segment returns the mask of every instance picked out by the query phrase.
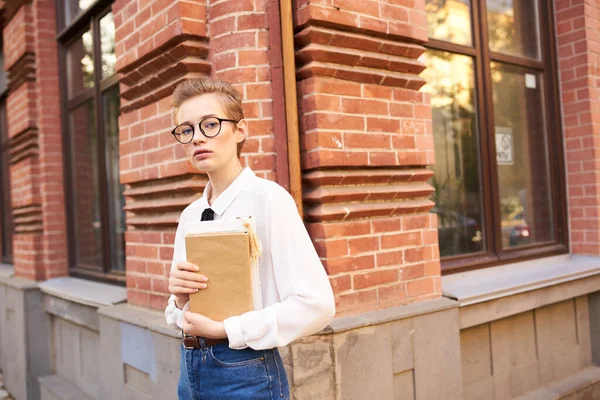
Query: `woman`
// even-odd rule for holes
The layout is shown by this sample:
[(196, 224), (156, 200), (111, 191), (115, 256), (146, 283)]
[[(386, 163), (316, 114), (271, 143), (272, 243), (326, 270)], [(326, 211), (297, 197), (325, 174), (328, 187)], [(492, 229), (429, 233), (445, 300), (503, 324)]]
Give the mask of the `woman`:
[[(165, 312), (167, 322), (184, 330), (184, 342), (181, 347), (181, 370), (178, 392), (179, 399), (289, 399), (289, 387), (277, 347), (317, 332), (326, 326), (335, 314), (334, 298), (329, 281), (293, 200), (287, 191), (275, 183), (258, 177), (248, 168), (242, 168), (239, 156), (248, 133), (248, 124), (244, 119), (240, 94), (229, 84), (222, 81), (204, 79), (184, 81), (174, 90), (173, 103), (177, 125), (171, 133), (182, 145), (193, 167), (208, 175), (209, 181), (202, 197), (191, 204), (182, 212), (175, 239), (173, 260), (169, 280), (170, 299)], [(186, 223), (212, 219), (234, 219), (240, 217), (252, 217), (263, 254), (258, 263), (262, 304), (257, 310), (219, 321), (188, 311), (189, 295), (210, 285), (210, 278), (199, 273), (202, 267), (186, 262), (183, 227)]]

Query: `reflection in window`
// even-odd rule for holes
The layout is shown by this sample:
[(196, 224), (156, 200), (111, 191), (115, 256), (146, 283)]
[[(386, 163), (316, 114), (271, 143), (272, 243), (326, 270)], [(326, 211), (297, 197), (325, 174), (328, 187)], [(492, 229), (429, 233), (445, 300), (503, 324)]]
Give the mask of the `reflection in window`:
[(431, 38), (452, 42), (458, 44), (472, 46), (471, 9), (470, 0), (426, 0), (426, 8), (429, 36)]
[(507, 54), (532, 58), (536, 59), (540, 59), (539, 48), (538, 0), (487, 0), (487, 17), (489, 37), (489, 44), (490, 50)]
[(100, 34), (101, 42), (102, 78), (106, 78), (112, 76), (115, 72), (116, 59), (115, 50), (115, 27), (112, 13), (109, 13), (100, 20)]
[(65, 19), (67, 24), (71, 23), (81, 12), (86, 10), (97, 0), (62, 0), (65, 1)]
[(554, 225), (550, 189), (543, 102), (542, 74), (519, 67), (514, 67), (499, 63), (491, 63), (492, 74), (496, 148), (497, 154), (499, 189), (501, 212), (502, 244), (504, 248), (552, 240)]
[(125, 244), (124, 235), (126, 228), (125, 217), (123, 210), (125, 205), (124, 190), (124, 185), (120, 184), (119, 161), (119, 134), (118, 119), (120, 112), (120, 101), (118, 85), (114, 85), (103, 94), (104, 125), (106, 129), (107, 162), (108, 193), (109, 203), (111, 242), (112, 254), (111, 267), (115, 270), (125, 271)]
[(441, 257), (483, 251), (483, 237), (479, 157), (476, 122), (473, 61), (470, 57), (432, 50), (427, 52), (423, 58), (427, 68), (422, 75), (427, 83), (423, 90), (431, 94), (436, 161), (433, 168), (435, 173), (431, 183), (435, 190), (433, 198), (436, 205), (433, 210), (438, 216), (438, 229)]
[(8, 139), (7, 132), (6, 107), (6, 103), (3, 98), (0, 102), (0, 242), (0, 247), (1, 251), (0, 258), (0, 263), (12, 263), (12, 249), (13, 225), (11, 201), (11, 194), (9, 178), (10, 175), (9, 170), (10, 166), (9, 161), (10, 156), (7, 144)]
[(78, 259), (78, 264), (88, 267), (101, 268), (103, 263), (102, 250), (102, 231), (99, 184), (98, 179), (98, 143), (95, 124), (94, 102), (88, 101), (70, 112), (70, 129), (72, 141), (73, 167), (73, 188), (75, 196), (77, 241)]
[(67, 66), (69, 97), (71, 97), (86, 89), (94, 87), (94, 73), (93, 50), (93, 38), (91, 30), (89, 30), (67, 47)]

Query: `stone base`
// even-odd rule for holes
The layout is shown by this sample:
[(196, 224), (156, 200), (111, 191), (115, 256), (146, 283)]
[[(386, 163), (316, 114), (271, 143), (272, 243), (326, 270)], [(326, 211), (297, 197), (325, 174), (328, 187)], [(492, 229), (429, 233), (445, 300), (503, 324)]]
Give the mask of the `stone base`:
[(0, 367), (4, 375), (4, 384), (7, 390), (18, 400), (40, 400), (40, 390), (37, 378), (51, 373), (50, 332), (50, 320), (43, 310), (42, 301), (43, 297), (36, 284), (22, 278), (0, 278), (0, 343), (2, 358)]
[(39, 378), (41, 393), (41, 400), (95, 400), (91, 397), (90, 397), (71, 383), (68, 379), (64, 378), (59, 375), (50, 376)]
[(542, 388), (529, 392), (524, 395), (517, 398), (516, 400), (600, 400), (600, 367), (590, 367), (559, 381), (554, 382)]
[(460, 372), (460, 348), (457, 303), (446, 299), (440, 299), (422, 303), (398, 307), (335, 320), (332, 324), (331, 330), (293, 343), (289, 346), (287, 364), (294, 399), (358, 399), (462, 399), (462, 388)]

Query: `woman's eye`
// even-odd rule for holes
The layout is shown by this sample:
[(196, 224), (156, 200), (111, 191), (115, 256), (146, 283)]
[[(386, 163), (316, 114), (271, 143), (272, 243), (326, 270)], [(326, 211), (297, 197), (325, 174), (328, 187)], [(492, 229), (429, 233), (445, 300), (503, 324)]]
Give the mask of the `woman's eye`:
[(188, 128), (189, 129), (184, 129), (182, 132), (183, 135), (191, 135), (193, 132), (193, 130)]
[(213, 129), (217, 128), (218, 123), (210, 122), (212, 123), (208, 123), (205, 125), (205, 129)]

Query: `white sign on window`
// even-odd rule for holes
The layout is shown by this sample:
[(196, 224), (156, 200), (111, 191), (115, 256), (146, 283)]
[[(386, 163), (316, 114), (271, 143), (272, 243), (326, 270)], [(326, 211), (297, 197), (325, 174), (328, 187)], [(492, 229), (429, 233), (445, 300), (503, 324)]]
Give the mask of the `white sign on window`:
[(514, 155), (513, 134), (512, 129), (508, 127), (495, 127), (495, 137), (496, 147), (497, 161), (498, 165), (514, 165)]
[(532, 74), (525, 74), (525, 82), (526, 88), (530, 88), (535, 89), (537, 85), (536, 82), (536, 76)]

